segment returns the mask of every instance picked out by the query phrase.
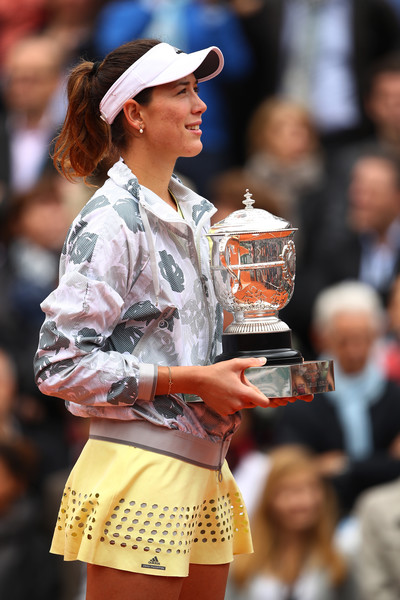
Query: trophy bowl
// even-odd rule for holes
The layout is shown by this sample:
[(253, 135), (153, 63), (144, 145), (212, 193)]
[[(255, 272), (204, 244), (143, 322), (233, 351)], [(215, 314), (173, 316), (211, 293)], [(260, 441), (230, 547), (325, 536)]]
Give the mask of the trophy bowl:
[[(223, 308), (233, 314), (233, 322), (226, 328), (226, 333), (248, 333), (280, 331), (288, 327), (278, 319), (278, 313), (291, 299), (294, 287), (296, 254), (293, 236), (296, 229), (290, 228), (287, 222), (260, 209), (251, 209), (252, 198), (246, 197), (246, 209), (236, 212), (210, 229), (209, 236), (212, 240), (211, 269), (216, 294)], [(238, 227), (247, 226), (250, 231), (239, 232)], [(259, 226), (269, 227), (267, 231), (255, 230)], [(234, 228), (236, 223), (236, 231), (230, 233), (229, 228)]]

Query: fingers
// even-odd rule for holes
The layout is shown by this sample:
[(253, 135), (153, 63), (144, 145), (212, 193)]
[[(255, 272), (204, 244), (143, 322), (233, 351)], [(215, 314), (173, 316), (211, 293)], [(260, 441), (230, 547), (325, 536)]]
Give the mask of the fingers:
[(259, 393), (256, 401), (249, 406), (249, 408), (254, 408), (252, 407), (258, 406), (266, 408), (270, 406), (270, 399), (265, 396), (264, 394), (260, 393)]
[(250, 358), (243, 358), (233, 359), (232, 363), (241, 370), (240, 378), (242, 383), (251, 388), (257, 393), (257, 399), (247, 406), (245, 408), (251, 408), (255, 406), (268, 407), (276, 407), (285, 406), (289, 403), (293, 403), (299, 400), (310, 402), (314, 399), (314, 394), (304, 394), (292, 397), (280, 397), (268, 398), (262, 393), (260, 389), (249, 381), (245, 375), (246, 369), (253, 367), (259, 367), (265, 365), (268, 360), (264, 357), (252, 357)]
[(247, 386), (257, 390), (260, 391), (258, 387), (253, 384), (246, 376), (245, 374), (245, 370), (244, 369), (241, 373), (240, 377), (243, 384), (244, 384)]
[(282, 398), (276, 397), (270, 399), (270, 407), (276, 407), (285, 406), (293, 399), (287, 398)]
[(293, 403), (297, 401), (297, 400), (301, 400), (306, 402), (310, 402), (313, 400), (314, 396), (313, 394), (308, 394), (304, 395), (291, 397), (282, 398), (284, 397), (276, 397), (270, 398), (270, 407), (274, 408), (276, 407), (285, 406), (289, 403)]
[(237, 368), (244, 372), (247, 368), (264, 366), (268, 360), (264, 357), (250, 357), (248, 358), (238, 358), (232, 359), (232, 363), (234, 363)]
[(220, 414), (232, 414), (246, 408), (253, 408), (256, 406), (269, 407), (269, 399), (255, 386), (248, 381), (244, 374), (245, 370), (250, 367), (259, 367), (265, 364), (266, 358), (250, 357), (252, 358), (237, 358), (220, 362), (204, 367), (205, 373), (200, 384), (202, 389), (199, 390), (199, 394), (207, 404)]
[(267, 407), (269, 406), (269, 399), (262, 393), (260, 389), (249, 381), (245, 375), (245, 369), (252, 367), (259, 367), (265, 365), (267, 361), (265, 357), (252, 357), (248, 358), (243, 358), (233, 359), (232, 361), (234, 368), (239, 370), (241, 382), (248, 388), (251, 388), (246, 395), (247, 396), (245, 405), (241, 408), (252, 408), (256, 406)]
[(241, 380), (244, 385), (248, 388), (246, 392), (246, 397), (244, 401), (245, 405), (241, 408), (254, 408), (255, 406), (268, 407), (270, 403), (270, 399), (262, 393), (259, 388), (248, 381), (246, 377), (242, 374)]
[[(231, 389), (232, 395), (225, 406), (227, 410), (226, 414), (230, 414), (246, 408), (253, 408), (257, 406), (264, 407), (278, 407), (285, 406), (298, 400), (309, 402), (313, 401), (313, 394), (305, 394), (292, 397), (281, 397), (267, 398), (258, 387), (250, 382), (245, 375), (246, 369), (253, 367), (259, 367), (265, 365), (267, 361), (265, 357), (252, 357), (248, 358), (237, 358), (215, 364), (213, 368), (218, 364), (218, 379), (228, 382), (233, 374), (235, 379), (231, 379), (231, 383), (236, 381), (235, 390)], [(247, 389), (245, 392), (236, 387), (239, 380)]]

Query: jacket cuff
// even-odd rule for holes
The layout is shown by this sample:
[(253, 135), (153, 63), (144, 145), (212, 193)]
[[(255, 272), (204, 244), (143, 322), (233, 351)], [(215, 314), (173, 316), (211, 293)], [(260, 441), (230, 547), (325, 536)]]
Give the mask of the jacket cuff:
[(157, 365), (153, 364), (149, 364), (141, 363), (139, 366), (139, 378), (138, 399), (146, 401), (153, 401), (155, 393), (157, 381), (158, 372)]

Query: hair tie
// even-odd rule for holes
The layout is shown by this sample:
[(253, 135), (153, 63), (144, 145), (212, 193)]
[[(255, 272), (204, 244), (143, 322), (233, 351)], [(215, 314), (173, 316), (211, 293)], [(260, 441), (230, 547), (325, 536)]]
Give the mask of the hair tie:
[(89, 76), (92, 77), (96, 76), (99, 68), (101, 64), (101, 61), (96, 61), (92, 63), (94, 64), (93, 65), (91, 71), (89, 72)]

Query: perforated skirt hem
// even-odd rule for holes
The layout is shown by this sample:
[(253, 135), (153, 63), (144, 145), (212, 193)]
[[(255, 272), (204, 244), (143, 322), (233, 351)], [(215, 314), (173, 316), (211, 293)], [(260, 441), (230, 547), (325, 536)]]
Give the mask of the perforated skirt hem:
[(226, 463), (222, 467), (220, 479), (218, 472), (145, 450), (107, 441), (89, 440), (69, 477), (65, 487), (50, 552), (64, 555), (65, 560), (75, 560), (140, 573), (169, 576), (187, 576), (190, 563), (205, 564), (221, 564), (231, 562), (235, 554), (252, 552), (252, 547), (247, 515), (241, 495)]

